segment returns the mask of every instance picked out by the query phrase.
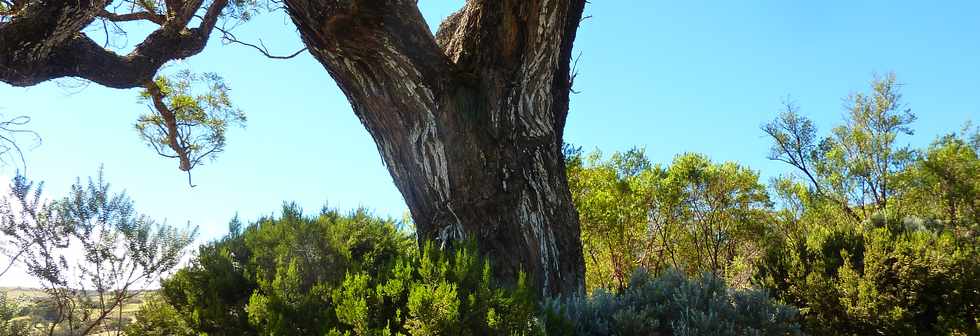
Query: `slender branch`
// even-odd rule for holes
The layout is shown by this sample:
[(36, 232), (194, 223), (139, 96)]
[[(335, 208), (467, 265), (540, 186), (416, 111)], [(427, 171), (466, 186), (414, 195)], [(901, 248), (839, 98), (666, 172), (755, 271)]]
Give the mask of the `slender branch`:
[(219, 27), (214, 27), (223, 34), (222, 41), (227, 44), (232, 43), (247, 46), (257, 50), (266, 57), (272, 59), (292, 59), (308, 49), (304, 47), (293, 53), (283, 56), (271, 54), (260, 39), (259, 42), (261, 46), (239, 40), (236, 36), (229, 31)]
[(1, 278), (14, 266), (16, 262), (26, 251), (26, 249), (23, 249), (19, 252), (15, 255), (16, 256), (11, 257), (10, 261), (0, 274), (0, 278)]
[(220, 17), (223, 10), (226, 6), (229, 0), (214, 0), (208, 8), (203, 18), (202, 19), (198, 29), (205, 35), (209, 35), (215, 27), (218, 19)]

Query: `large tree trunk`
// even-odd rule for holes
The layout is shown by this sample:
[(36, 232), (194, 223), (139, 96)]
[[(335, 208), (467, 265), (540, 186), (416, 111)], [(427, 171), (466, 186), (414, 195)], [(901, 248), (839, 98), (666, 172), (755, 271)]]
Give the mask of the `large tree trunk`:
[(315, 0), (286, 0), (287, 9), (313, 56), (320, 61), (347, 96), (359, 118), (374, 139), (390, 173), (413, 215), (420, 239), (444, 243), (473, 238), (483, 253), (491, 257), (497, 275), (512, 280), (520, 270), (527, 272), (533, 285), (546, 295), (582, 293), (585, 284), (578, 218), (568, 189), (561, 146), (570, 88), (569, 59), (584, 0), (472, 0), (443, 23), (436, 38), (429, 30), (414, 1), (381, 0), (343, 1)]
[[(413, 214), (420, 238), (446, 244), (463, 239), (475, 239), (481, 250), (492, 258), (498, 275), (512, 280), (523, 269), (534, 284), (545, 295), (581, 293), (584, 287), (584, 268), (577, 216), (568, 190), (561, 147), (570, 89), (569, 59), (585, 0), (469, 0), (462, 9), (448, 18), (434, 37), (413, 0), (285, 0), (286, 7), (310, 51), (338, 83), (374, 140), (395, 182)], [(118, 14), (105, 11), (111, 0), (14, 0), (15, 10), (0, 13), (0, 81), (19, 86), (30, 86), (53, 78), (79, 77), (113, 88), (144, 87), (164, 63), (198, 54), (204, 47), (228, 0), (166, 0), (166, 13), (137, 12)], [(114, 21), (144, 20), (159, 26), (128, 55), (119, 55), (99, 45), (80, 31), (98, 18)], [(200, 15), (198, 27), (187, 26), (196, 15)]]

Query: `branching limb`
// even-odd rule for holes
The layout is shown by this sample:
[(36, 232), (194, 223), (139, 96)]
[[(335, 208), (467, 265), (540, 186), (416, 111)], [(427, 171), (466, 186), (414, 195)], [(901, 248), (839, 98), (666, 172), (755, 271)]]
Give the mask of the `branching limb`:
[[(105, 48), (81, 31), (98, 18), (128, 20), (142, 17), (151, 22), (160, 22), (160, 16), (139, 13), (115, 14), (106, 10), (107, 1), (82, 2), (87, 6), (80, 6), (68, 0), (52, 0), (39, 3), (16, 15), (8, 22), (0, 24), (0, 81), (16, 86), (31, 86), (54, 78), (79, 77), (111, 88), (128, 88), (139, 87), (152, 78), (163, 65), (172, 60), (187, 58), (202, 51), (222, 12), (228, 5), (228, 0), (215, 0), (203, 8), (203, 0), (180, 2), (180, 10), (168, 15), (160, 28), (152, 32), (127, 55), (120, 55)], [(190, 21), (200, 9), (204, 10), (199, 26), (195, 28), (187, 27)]]
[[(159, 77), (154, 81), (149, 81), (144, 84), (143, 98), (150, 103), (150, 113), (140, 117), (135, 125), (142, 138), (160, 155), (169, 158), (176, 158), (180, 161), (179, 169), (188, 173), (188, 184), (193, 187), (190, 171), (206, 159), (214, 159), (217, 154), (223, 151), (226, 139), (225, 135), (229, 126), (245, 124), (245, 114), (232, 105), (228, 87), (218, 75), (210, 73), (197, 75), (184, 70), (172, 77)], [(194, 93), (197, 84), (207, 91), (200, 93)]]
[(142, 20), (151, 22), (160, 25), (164, 25), (167, 20), (165, 16), (147, 11), (119, 14), (110, 12), (106, 10), (101, 11), (98, 16), (114, 22), (118, 22), (137, 21)]
[(164, 102), (164, 95), (161, 91), (159, 86), (153, 81), (147, 81), (144, 86), (149, 94), (152, 102), (155, 109), (163, 119), (169, 146), (178, 157), (180, 162), (179, 169), (188, 173), (192, 167), (190, 157), (188, 152), (188, 148), (180, 143), (176, 117), (174, 113)]
[(304, 47), (294, 53), (282, 56), (283, 55), (273, 55), (264, 44), (260, 38), (259, 45), (257, 45), (239, 40), (236, 36), (229, 31), (220, 27), (214, 27), (222, 33), (222, 41), (226, 44), (240, 44), (257, 50), (266, 57), (272, 59), (292, 59), (308, 49)]

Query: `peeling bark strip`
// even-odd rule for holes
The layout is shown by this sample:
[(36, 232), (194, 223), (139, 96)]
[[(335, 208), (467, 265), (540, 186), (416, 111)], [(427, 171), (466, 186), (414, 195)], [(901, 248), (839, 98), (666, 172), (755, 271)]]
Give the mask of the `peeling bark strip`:
[(561, 147), (569, 93), (569, 67), (572, 45), (585, 1), (581, 0), (472, 0), (445, 21), (434, 37), (413, 0), (285, 0), (287, 9), (313, 56), (324, 66), (350, 100), (355, 112), (374, 139), (390, 173), (412, 212), (420, 237), (446, 243), (465, 238), (474, 238), (483, 252), (491, 257), (498, 275), (512, 280), (520, 270), (528, 272), (533, 285), (547, 295), (581, 293), (584, 288), (584, 269), (578, 219), (567, 186)]

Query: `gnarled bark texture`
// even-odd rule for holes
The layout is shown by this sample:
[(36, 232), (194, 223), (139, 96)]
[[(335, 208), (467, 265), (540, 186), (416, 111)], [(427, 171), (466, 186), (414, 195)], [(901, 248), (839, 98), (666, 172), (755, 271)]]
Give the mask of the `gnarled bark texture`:
[(561, 147), (570, 89), (569, 59), (584, 0), (472, 0), (446, 20), (434, 37), (413, 1), (369, 1), (285, 0), (287, 8), (311, 53), (321, 62), (350, 100), (354, 110), (374, 139), (388, 169), (411, 210), (420, 238), (444, 242), (473, 237), (483, 252), (491, 256), (499, 275), (513, 279), (522, 268), (543, 294), (569, 294), (583, 291), (584, 271), (577, 215), (568, 190)]
[[(420, 237), (445, 244), (472, 238), (492, 260), (498, 275), (515, 280), (517, 272), (526, 271), (532, 284), (546, 295), (582, 293), (584, 286), (584, 268), (577, 215), (568, 190), (561, 147), (570, 91), (569, 60), (585, 0), (470, 0), (441, 25), (437, 34), (432, 34), (413, 0), (285, 0), (285, 6), (312, 55), (322, 64), (346, 94), (354, 110), (376, 142), (389, 171), (412, 212)], [(0, 81), (24, 87), (59, 77), (81, 77), (112, 88), (128, 88), (146, 85), (162, 65), (171, 60), (189, 57), (202, 50), (227, 1), (165, 0), (165, 13), (150, 11), (119, 13), (107, 12), (108, 0), (14, 0), (15, 8), (0, 15), (0, 35)], [(144, 20), (160, 26), (130, 53), (122, 56), (106, 50), (80, 31), (97, 18), (113, 21)], [(202, 16), (198, 28), (186, 27), (195, 14)]]
[(11, 16), (10, 21), (0, 23), (0, 81), (16, 86), (32, 86), (51, 79), (66, 77), (80, 77), (111, 88), (126, 88), (141, 87), (145, 82), (150, 81), (159, 69), (167, 62), (192, 56), (203, 50), (221, 12), (227, 4), (227, 0), (215, 0), (205, 9), (199, 27), (190, 28), (186, 26), (203, 4), (203, 0), (169, 1), (168, 15), (144, 13), (141, 17), (160, 26), (132, 51), (126, 55), (119, 55), (103, 47), (81, 31), (100, 17), (112, 20), (126, 21), (140, 19), (108, 13), (105, 9), (112, 1), (102, 0), (37, 0), (25, 1), (22, 8), (10, 13), (0, 13)]

